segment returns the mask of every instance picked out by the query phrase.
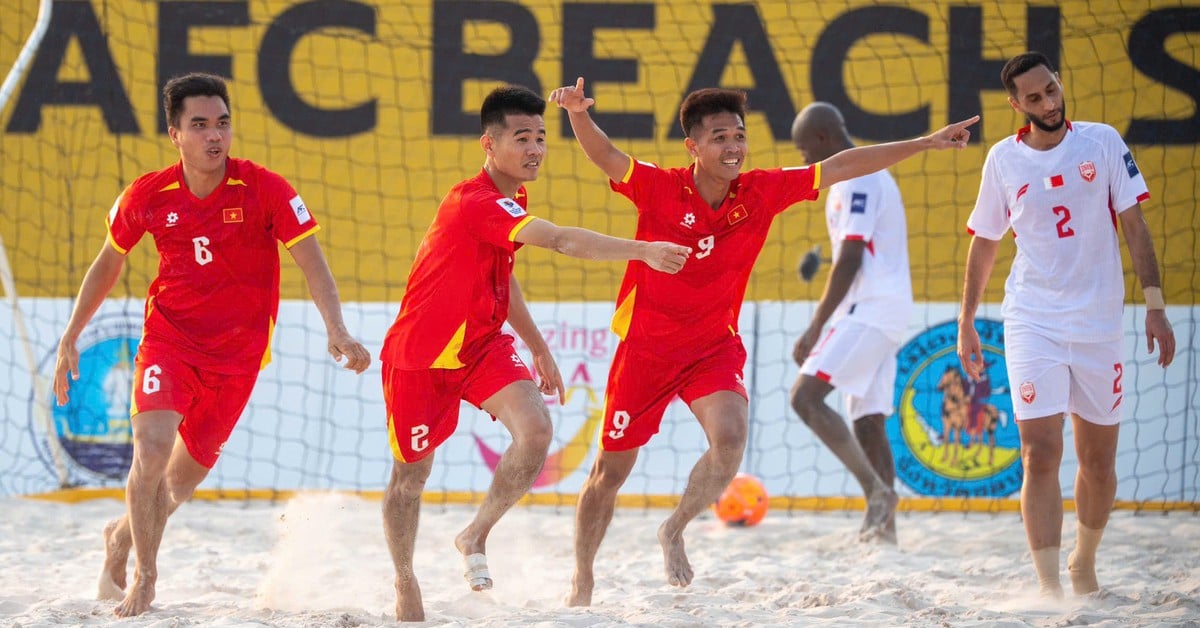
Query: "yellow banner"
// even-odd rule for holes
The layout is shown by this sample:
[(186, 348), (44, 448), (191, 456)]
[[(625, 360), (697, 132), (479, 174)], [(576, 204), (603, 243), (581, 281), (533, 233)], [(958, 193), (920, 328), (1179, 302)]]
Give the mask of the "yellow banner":
[[(1200, 79), (1196, 6), (1156, 0), (1110, 2), (1102, 12), (1083, 0), (1043, 8), (1005, 0), (973, 6), (921, 1), (898, 7), (855, 2), (726, 4), (680, 0), (615, 3), (266, 1), (105, 3), (76, 0), (56, 2), (50, 28), (36, 53), (31, 72), (12, 94), (2, 113), (3, 180), (0, 184), (0, 228), (23, 296), (72, 296), (104, 239), (104, 215), (122, 188), (143, 172), (162, 168), (179, 158), (160, 129), (160, 85), (168, 75), (198, 68), (231, 76), (236, 154), (259, 162), (287, 176), (325, 227), (320, 236), (345, 300), (398, 301), (415, 249), (444, 191), (482, 166), (476, 111), (484, 93), (499, 82), (521, 82), (545, 93), (584, 74), (598, 103), (594, 113), (619, 147), (641, 159), (673, 166), (688, 163), (677, 130), (677, 109), (687, 90), (712, 84), (749, 90), (751, 168), (802, 163), (786, 135), (794, 113), (816, 98), (841, 105), (860, 144), (919, 135), (979, 111), (985, 120), (972, 131), (983, 140), (962, 151), (925, 154), (894, 167), (908, 211), (913, 283), (918, 300), (958, 301), (968, 240), (962, 225), (972, 208), (987, 148), (1022, 124), (999, 87), (998, 69), (1006, 58), (1030, 48), (1042, 49), (1061, 65), (1071, 118), (1108, 122), (1127, 137), (1154, 196), (1144, 207), (1163, 267), (1168, 303), (1194, 303), (1200, 284), (1195, 255)], [(530, 185), (532, 213), (556, 222), (629, 237), (634, 233), (634, 212), (572, 143), (560, 113), (551, 108), (546, 117), (551, 150), (541, 179)], [(795, 278), (802, 252), (827, 240), (820, 202), (795, 207), (780, 218), (754, 271), (748, 299), (815, 299), (825, 274), (809, 285)], [(608, 300), (614, 298), (622, 265), (586, 263), (539, 251), (522, 251), (517, 271), (530, 300)], [(0, 67), (11, 67), (35, 23), (36, 2), (0, 0)], [(135, 248), (121, 292), (141, 294), (157, 269), (149, 240)], [(284, 297), (307, 295), (298, 272), (285, 262)], [(1000, 260), (987, 299), (999, 300), (1008, 258)], [(1127, 286), (1137, 286), (1127, 261)]]

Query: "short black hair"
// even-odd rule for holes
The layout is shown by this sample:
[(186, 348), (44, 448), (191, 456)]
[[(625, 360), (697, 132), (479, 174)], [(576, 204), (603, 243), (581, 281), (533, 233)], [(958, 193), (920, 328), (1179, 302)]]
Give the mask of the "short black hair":
[(511, 115), (544, 115), (547, 102), (536, 93), (526, 87), (518, 85), (507, 85), (495, 89), (486, 96), (481, 106), (480, 113), (481, 132), (487, 133), (488, 129), (494, 126), (499, 126), (503, 128), (506, 124), (506, 116)]
[(1030, 51), (1014, 57), (1005, 63), (1001, 71), (1000, 77), (1003, 85), (1011, 96), (1016, 96), (1015, 78), (1040, 65), (1045, 67), (1052, 73), (1056, 72), (1049, 59), (1040, 52)]
[(225, 104), (227, 109), (231, 109), (227, 85), (224, 79), (215, 75), (197, 72), (173, 77), (167, 82), (163, 89), (163, 105), (168, 125), (178, 128), (184, 105), (184, 99), (193, 96), (219, 96)]
[(685, 99), (680, 108), (680, 124), (685, 135), (690, 137), (692, 129), (701, 124), (704, 118), (710, 115), (727, 112), (737, 114), (744, 122), (746, 115), (746, 105), (747, 97), (744, 91), (731, 89), (717, 88), (705, 88), (691, 92)]

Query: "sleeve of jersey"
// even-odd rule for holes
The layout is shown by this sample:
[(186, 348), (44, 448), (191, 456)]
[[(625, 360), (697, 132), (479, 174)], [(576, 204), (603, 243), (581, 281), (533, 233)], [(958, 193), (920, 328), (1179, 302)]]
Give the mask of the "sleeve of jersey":
[(621, 194), (633, 202), (639, 214), (644, 212), (653, 210), (657, 205), (654, 200), (659, 190), (665, 185), (669, 183), (669, 175), (654, 164), (637, 160), (631, 157), (630, 162), (625, 174), (620, 181), (609, 180), (611, 189)]
[(997, 170), (994, 149), (987, 157), (985, 162), (976, 204), (967, 222), (967, 230), (969, 234), (991, 240), (1000, 240), (1010, 227), (1009, 214), (1004, 189)]
[(843, 205), (845, 213), (845, 223), (844, 240), (871, 240), (878, 223), (881, 209), (880, 204), (881, 195), (877, 186), (873, 185), (870, 179), (859, 178), (847, 182), (843, 197)]
[(138, 218), (138, 213), (134, 207), (135, 201), (134, 186), (131, 185), (124, 190), (114, 203), (107, 215), (106, 222), (108, 231), (107, 238), (110, 245), (124, 256), (140, 241), (146, 230)]
[(767, 182), (767, 191), (777, 194), (773, 209), (776, 214), (780, 213), (796, 203), (803, 201), (809, 201), (818, 199), (820, 195), (821, 164), (819, 162), (810, 166), (788, 167), (765, 171), (770, 178)]
[(514, 199), (497, 195), (465, 195), (462, 200), (461, 217), (472, 235), (480, 241), (511, 251), (516, 249), (515, 238), (518, 232), (535, 218), (527, 213), (526, 209)]
[(1110, 129), (1107, 135), (1107, 157), (1110, 161), (1108, 171), (1112, 173), (1109, 183), (1110, 193), (1115, 211), (1121, 213), (1137, 204), (1148, 200), (1150, 196), (1146, 182), (1130, 150), (1115, 129)]
[(264, 176), (262, 184), (269, 187), (262, 199), (270, 205), (265, 210), (271, 214), (275, 237), (289, 249), (299, 242), (317, 232), (320, 228), (301, 197), (287, 181), (279, 176), (271, 173)]

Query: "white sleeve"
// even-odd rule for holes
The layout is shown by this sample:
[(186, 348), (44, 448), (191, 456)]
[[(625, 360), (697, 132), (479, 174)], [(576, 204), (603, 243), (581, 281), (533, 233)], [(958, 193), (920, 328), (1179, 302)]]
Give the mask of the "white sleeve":
[(993, 147), (987, 157), (984, 165), (976, 204), (967, 222), (968, 233), (990, 240), (1000, 240), (1011, 226), (1004, 185), (1000, 175), (996, 157), (997, 149)]
[(1128, 147), (1115, 129), (1109, 127), (1104, 135), (1106, 152), (1105, 158), (1109, 160), (1108, 170), (1111, 174), (1109, 182), (1109, 195), (1116, 213), (1120, 213), (1149, 198), (1148, 187)]
[(839, 190), (844, 209), (842, 234), (843, 240), (859, 240), (870, 241), (878, 224), (880, 215), (882, 195), (875, 177), (869, 175), (845, 181)]

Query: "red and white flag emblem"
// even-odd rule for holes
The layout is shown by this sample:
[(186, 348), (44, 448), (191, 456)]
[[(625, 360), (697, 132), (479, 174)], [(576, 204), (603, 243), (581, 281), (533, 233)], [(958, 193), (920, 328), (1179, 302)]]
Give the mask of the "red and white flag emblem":
[(1048, 190), (1051, 189), (1061, 187), (1064, 185), (1064, 178), (1062, 174), (1057, 174), (1050, 177), (1044, 178), (1044, 188)]
[(1089, 160), (1084, 162), (1079, 165), (1079, 171), (1083, 179), (1087, 182), (1093, 182), (1096, 176), (1096, 168), (1094, 162)]
[(1036, 392), (1033, 382), (1027, 381), (1021, 384), (1019, 388), (1021, 399), (1027, 404), (1032, 403), (1036, 397)]

